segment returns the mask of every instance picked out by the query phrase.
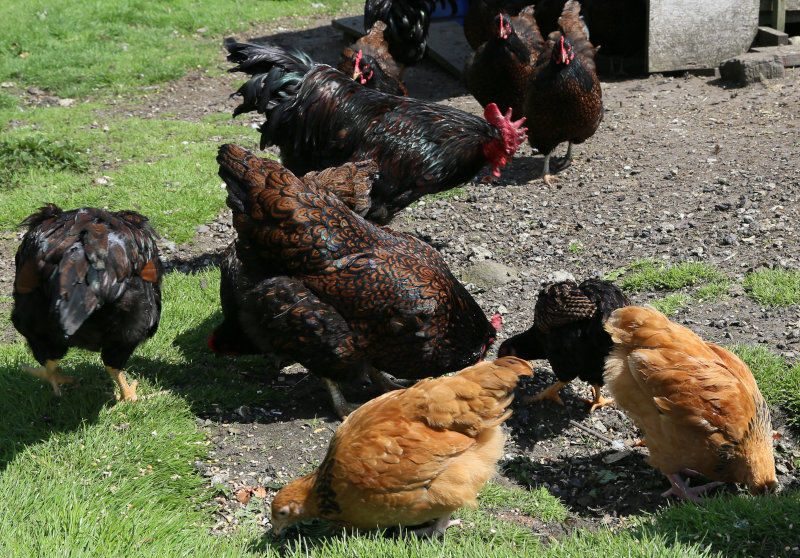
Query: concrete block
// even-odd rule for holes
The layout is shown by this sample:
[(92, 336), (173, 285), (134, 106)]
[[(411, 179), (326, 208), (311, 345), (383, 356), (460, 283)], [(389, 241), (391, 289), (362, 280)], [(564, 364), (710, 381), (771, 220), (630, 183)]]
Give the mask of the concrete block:
[(800, 45), (785, 45), (787, 46), (769, 47), (757, 47), (753, 49), (753, 52), (777, 56), (776, 57), (780, 60), (784, 67), (791, 67), (800, 66)]
[(771, 79), (784, 77), (785, 71), (782, 61), (776, 55), (755, 52), (751, 52), (736, 57), (722, 63), (720, 67), (720, 71), (722, 79), (743, 85), (762, 81), (766, 79)]

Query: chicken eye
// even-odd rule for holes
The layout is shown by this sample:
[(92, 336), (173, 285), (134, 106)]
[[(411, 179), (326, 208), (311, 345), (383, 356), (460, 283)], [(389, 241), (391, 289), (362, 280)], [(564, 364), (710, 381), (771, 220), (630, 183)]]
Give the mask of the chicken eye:
[(287, 510), (282, 509), (278, 511), (278, 515), (284, 517), (282, 516), (286, 516), (288, 514)]

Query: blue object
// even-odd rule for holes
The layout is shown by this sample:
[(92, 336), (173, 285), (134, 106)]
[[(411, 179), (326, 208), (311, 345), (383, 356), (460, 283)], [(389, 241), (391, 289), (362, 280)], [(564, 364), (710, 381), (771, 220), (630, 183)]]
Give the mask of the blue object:
[(451, 12), (452, 9), (448, 0), (445, 0), (445, 7), (442, 7), (440, 2), (437, 2), (437, 6), (435, 10), (431, 15), (431, 21), (455, 21), (463, 25), (463, 21), (468, 9), (470, 0), (456, 0), (457, 8), (457, 12), (453, 14)]

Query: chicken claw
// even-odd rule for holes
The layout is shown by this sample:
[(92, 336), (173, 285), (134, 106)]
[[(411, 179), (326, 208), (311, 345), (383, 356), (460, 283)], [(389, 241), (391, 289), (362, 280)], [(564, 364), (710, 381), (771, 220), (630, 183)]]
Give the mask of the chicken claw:
[(413, 385), (413, 382), (398, 379), (384, 372), (378, 370), (374, 368), (370, 368), (369, 373), (370, 378), (375, 384), (379, 386), (385, 391), (391, 391), (399, 389), (405, 389)]
[(345, 420), (350, 413), (357, 409), (360, 405), (348, 403), (345, 398), (340, 388), (337, 383), (327, 378), (322, 378), (328, 390), (335, 410), (342, 420)]
[(56, 396), (61, 396), (60, 384), (73, 382), (74, 378), (60, 375), (61, 368), (58, 365), (59, 360), (51, 360), (47, 359), (42, 367), (34, 368), (26, 365), (22, 365), (23, 370), (36, 377), (51, 384)]
[(709, 490), (724, 484), (724, 482), (716, 481), (699, 486), (690, 488), (690, 479), (684, 481), (680, 474), (676, 473), (674, 474), (666, 475), (672, 486), (670, 489), (661, 494), (662, 498), (670, 495), (674, 495), (683, 499), (688, 499), (701, 504), (703, 500), (700, 496)]
[(530, 403), (540, 401), (547, 399), (551, 400), (563, 406), (564, 404), (557, 392), (568, 383), (557, 381), (549, 387), (538, 394), (534, 396), (525, 397), (522, 403)]
[(601, 387), (599, 385), (591, 384), (591, 390), (593, 395), (593, 399), (584, 399), (585, 402), (591, 405), (589, 413), (591, 413), (598, 408), (615, 403), (613, 398), (606, 398), (602, 395), (601, 391)]
[(106, 365), (106, 369), (109, 375), (120, 387), (121, 396), (116, 396), (117, 399), (122, 399), (123, 401), (134, 402), (138, 400), (138, 397), (136, 393), (136, 389), (138, 385), (138, 381), (134, 380), (130, 385), (126, 380), (125, 375), (123, 371)]

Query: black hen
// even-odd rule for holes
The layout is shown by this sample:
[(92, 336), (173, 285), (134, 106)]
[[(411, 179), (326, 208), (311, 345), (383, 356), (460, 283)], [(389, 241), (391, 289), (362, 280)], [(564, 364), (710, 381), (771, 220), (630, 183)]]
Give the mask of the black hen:
[(296, 175), (340, 165), (346, 162), (372, 159), (378, 164), (379, 174), (370, 194), (372, 205), (365, 215), (371, 220), (385, 223), (398, 211), (424, 195), (452, 188), (471, 179), (488, 162), (497, 177), (525, 138), (524, 119), (514, 123), (493, 104), (487, 105), (484, 118), (457, 109), (384, 93), (367, 88), (329, 66), (313, 64), (305, 55), (273, 46), (245, 44), (226, 41), (230, 61), (239, 64), (230, 70), (257, 74), (236, 92), (244, 98), (233, 115), (254, 110), (264, 113), (268, 119), (261, 127), (261, 146), (276, 145), (280, 148), (283, 165)]
[(602, 326), (614, 310), (631, 304), (630, 300), (611, 282), (590, 278), (579, 285), (570, 280), (549, 284), (540, 291), (534, 313), (534, 324), (530, 329), (503, 342), (498, 351), (498, 356), (513, 355), (527, 360), (548, 359), (559, 381), (529, 400), (537, 401), (548, 398), (562, 405), (558, 392), (562, 387), (577, 377), (591, 384), (594, 398), (591, 402), (590, 412), (614, 401), (601, 396), (605, 360), (612, 347), (612, 339)]
[(402, 377), (417, 379), (461, 369), (480, 360), (495, 337), (497, 319), (490, 323), (476, 302), (451, 273), (441, 256), (433, 248), (413, 237), (374, 225), (351, 211), (342, 201), (312, 181), (301, 181), (275, 161), (260, 158), (239, 147), (225, 144), (219, 151), (220, 175), (228, 186), (227, 202), (233, 211), (233, 223), (237, 232), (236, 259), (241, 263), (232, 277), (238, 326), (258, 352), (299, 362), (326, 381), (337, 411), (346, 415), (349, 409), (334, 382), (357, 379), (374, 368)]
[[(427, 48), (427, 40), (431, 14), (439, 1), (445, 6), (445, 0), (366, 0), (364, 11), (364, 21), (365, 29), (370, 29), (376, 21), (384, 21), (388, 27), (384, 32), (384, 36), (389, 46), (389, 50), (393, 58), (400, 64), (409, 65), (419, 62), (425, 55)], [(455, 0), (448, 0), (454, 14), (457, 10), (457, 4)]]
[(133, 211), (110, 212), (95, 208), (83, 208), (65, 212), (53, 204), (49, 204), (22, 222), (29, 227), (16, 254), (16, 273), (13, 294), (12, 323), (27, 341), (36, 359), (42, 366), (36, 369), (25, 367), (28, 372), (52, 384), (55, 394), (60, 395), (60, 384), (72, 379), (61, 375), (58, 363), (72, 346), (100, 352), (108, 373), (119, 384), (123, 400), (136, 401), (136, 382), (128, 385), (122, 369), (137, 346), (155, 333), (160, 319), (162, 268), (152, 230), (146, 218)]

